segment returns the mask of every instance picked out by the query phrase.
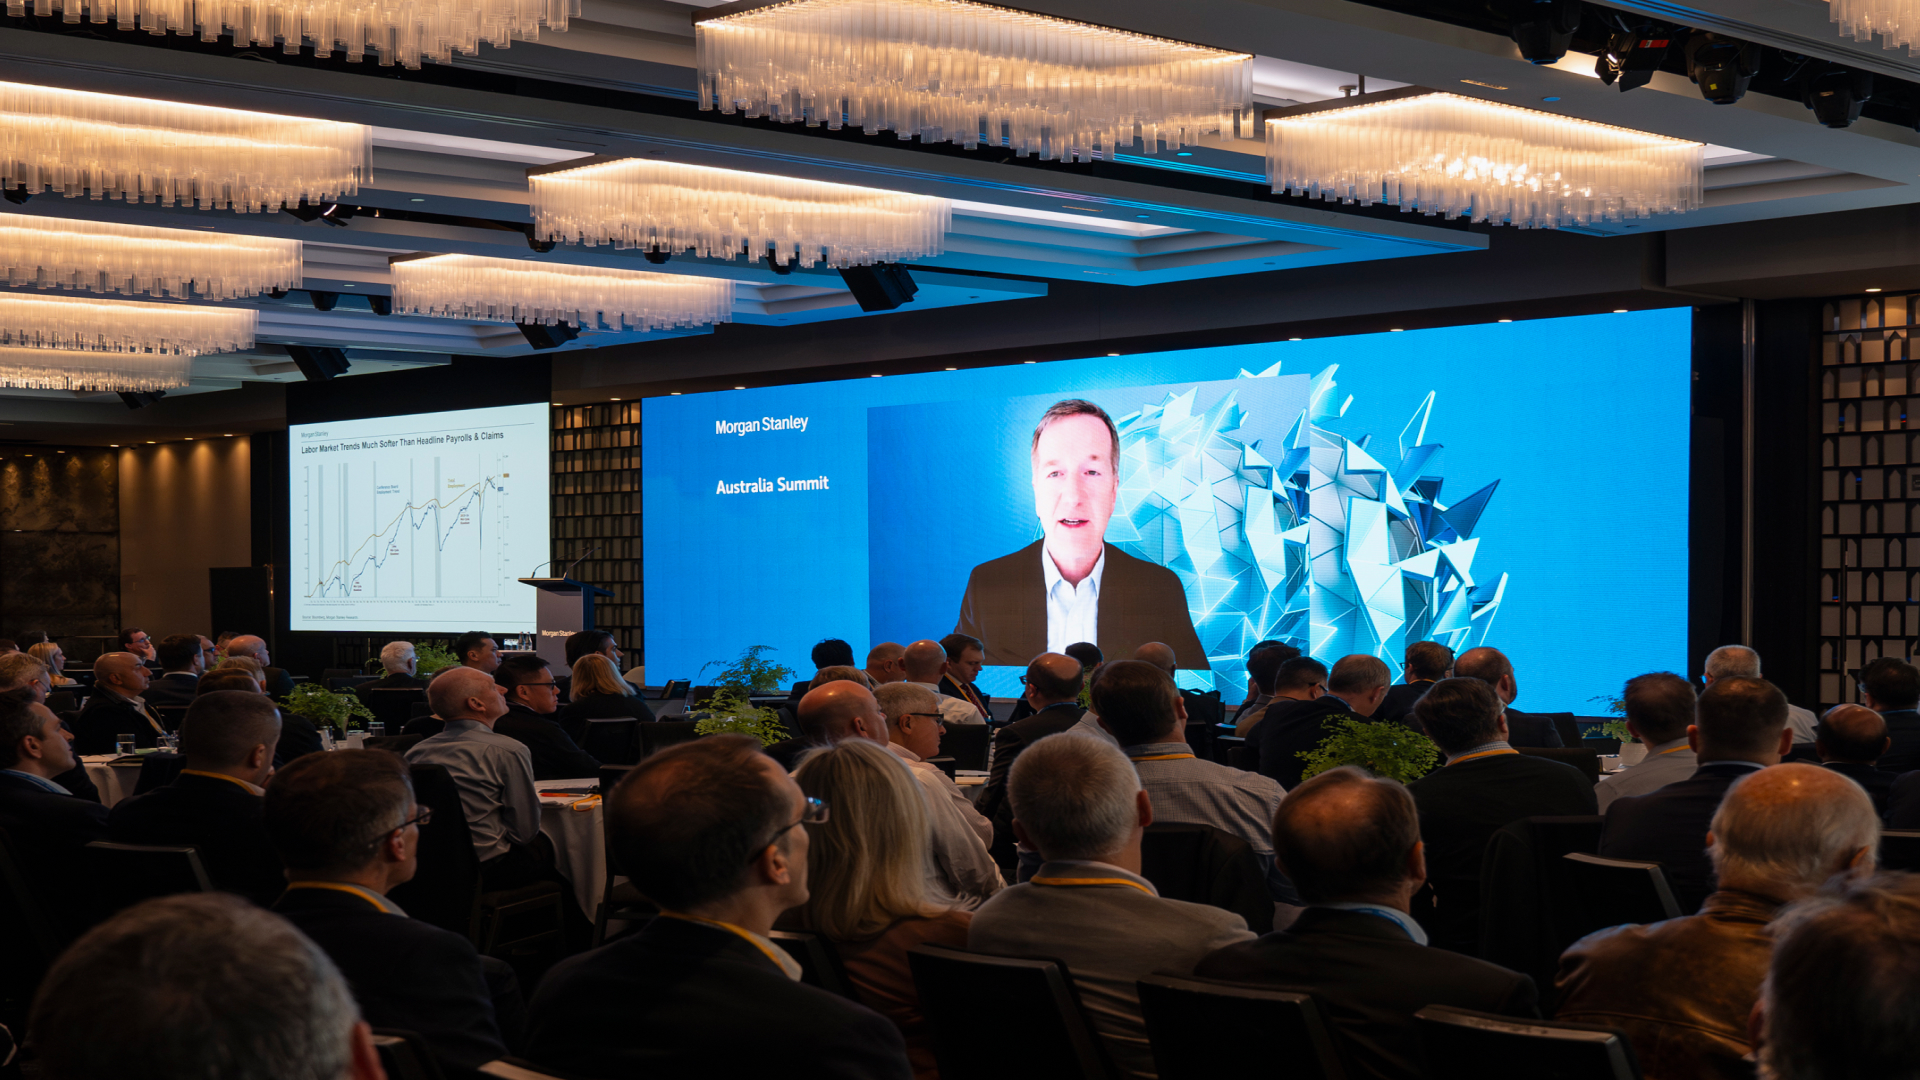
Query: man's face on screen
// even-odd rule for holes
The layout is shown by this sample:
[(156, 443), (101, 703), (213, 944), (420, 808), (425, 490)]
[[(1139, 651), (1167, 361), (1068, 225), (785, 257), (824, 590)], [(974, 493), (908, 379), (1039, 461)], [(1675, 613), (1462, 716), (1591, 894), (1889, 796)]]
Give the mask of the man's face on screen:
[(1099, 555), (1116, 497), (1117, 485), (1111, 433), (1100, 417), (1075, 414), (1055, 421), (1042, 432), (1032, 453), (1032, 478), (1037, 512), (1045, 531), (1047, 547), (1064, 573), (1076, 570), (1084, 576)]

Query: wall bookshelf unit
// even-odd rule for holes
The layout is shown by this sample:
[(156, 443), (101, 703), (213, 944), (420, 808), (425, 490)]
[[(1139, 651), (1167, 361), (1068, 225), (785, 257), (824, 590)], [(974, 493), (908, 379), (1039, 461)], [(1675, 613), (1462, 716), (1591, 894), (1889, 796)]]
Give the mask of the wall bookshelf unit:
[(573, 578), (612, 590), (616, 594), (595, 604), (596, 626), (613, 634), (629, 665), (644, 662), (641, 568), (640, 401), (554, 407), (551, 429), (552, 573), (557, 574), (590, 548), (600, 548), (574, 568)]

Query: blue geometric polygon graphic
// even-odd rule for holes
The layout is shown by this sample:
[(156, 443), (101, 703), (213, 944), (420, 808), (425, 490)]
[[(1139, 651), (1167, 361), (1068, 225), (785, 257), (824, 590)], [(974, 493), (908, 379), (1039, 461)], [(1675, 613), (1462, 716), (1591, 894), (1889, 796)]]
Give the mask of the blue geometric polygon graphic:
[[(1397, 674), (1406, 643), (1435, 639), (1459, 652), (1483, 643), (1506, 591), (1508, 574), (1475, 578), (1476, 527), (1498, 485), (1497, 479), (1450, 505), (1440, 501), (1442, 444), (1425, 441), (1435, 396), (1429, 391), (1396, 440), (1397, 457), (1389, 464), (1371, 451), (1372, 434), (1350, 439), (1323, 425), (1345, 415), (1353, 399), (1337, 401), (1334, 364), (1312, 377), (1309, 400), (1280, 447), (1236, 438), (1246, 418), (1235, 390), (1196, 414), (1196, 388), (1115, 419), (1121, 437), (1122, 479), (1107, 540), (1128, 553), (1173, 569), (1185, 588), (1190, 614), (1214, 672), (1181, 672), (1182, 684), (1244, 692), (1244, 659), (1250, 646), (1265, 639), (1283, 640), (1328, 663), (1352, 652), (1378, 656)], [(1257, 374), (1241, 371), (1241, 378), (1277, 377), (1278, 363)]]

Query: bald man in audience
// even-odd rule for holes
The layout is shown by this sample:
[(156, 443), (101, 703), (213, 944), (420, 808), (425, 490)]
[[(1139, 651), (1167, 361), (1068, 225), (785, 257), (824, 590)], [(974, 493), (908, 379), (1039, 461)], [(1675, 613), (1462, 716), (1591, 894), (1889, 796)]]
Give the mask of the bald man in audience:
[(908, 683), (921, 686), (940, 696), (940, 709), (944, 722), (950, 725), (985, 723), (985, 718), (975, 705), (963, 699), (941, 695), (940, 682), (947, 668), (946, 650), (938, 641), (923, 639), (908, 646), (903, 657), (905, 678)]
[(1453, 676), (1481, 679), (1494, 689), (1505, 710), (1509, 744), (1516, 747), (1557, 748), (1564, 744), (1551, 718), (1524, 713), (1510, 707), (1518, 695), (1517, 679), (1511, 661), (1499, 650), (1488, 647), (1469, 649), (1458, 657), (1453, 666)]
[(1817, 724), (1814, 748), (1822, 766), (1857, 782), (1873, 800), (1877, 813), (1884, 816), (1887, 810), (1889, 794), (1896, 778), (1895, 774), (1881, 770), (1875, 765), (1891, 744), (1884, 718), (1873, 710), (1860, 705), (1844, 704), (1829, 709)]
[(115, 753), (117, 739), (123, 735), (131, 735), (137, 748), (151, 749), (159, 746), (159, 737), (168, 733), (160, 717), (144, 700), (143, 695), (150, 683), (150, 674), (140, 658), (131, 653), (115, 652), (101, 655), (94, 663), (94, 690), (73, 726), (77, 752), (81, 755)]
[[(1702, 680), (1703, 688), (1712, 686), (1719, 679), (1733, 677), (1756, 679), (1763, 678), (1761, 657), (1754, 649), (1743, 645), (1727, 645), (1716, 648), (1708, 654), (1703, 664)], [(1788, 729), (1793, 732), (1793, 742), (1796, 748), (1809, 747), (1816, 739), (1817, 718), (1810, 710), (1788, 703)]]
[(1135, 651), (1132, 659), (1150, 664), (1166, 673), (1171, 679), (1175, 674), (1176, 656), (1174, 650), (1168, 645), (1158, 642), (1148, 642), (1138, 647)]
[(405, 756), (409, 763), (445, 766), (456, 784), (480, 866), (482, 886), (488, 891), (523, 887), (552, 876), (553, 848), (540, 829), (541, 813), (534, 781), (531, 752), (524, 742), (494, 732), (493, 725), (508, 711), (503, 691), (491, 675), (466, 666), (442, 671), (427, 689), (433, 714), (446, 720), (443, 730), (415, 745)]
[(1392, 675), (1384, 662), (1368, 654), (1352, 654), (1337, 661), (1327, 679), (1327, 692), (1282, 715), (1263, 720), (1252, 729), (1247, 745), (1258, 750), (1259, 771), (1289, 789), (1300, 784), (1306, 765), (1299, 755), (1317, 747), (1332, 731), (1331, 725), (1340, 719), (1369, 719), (1387, 695)]
[(1834, 874), (1871, 874), (1879, 837), (1879, 818), (1864, 790), (1841, 775), (1808, 764), (1788, 763), (1749, 774), (1733, 783), (1714, 815), (1706, 843), (1719, 884), (1698, 914), (1646, 925), (1626, 925), (1599, 931), (1578, 941), (1560, 958), (1558, 1020), (1612, 1027), (1627, 1034), (1646, 1077), (1750, 1077), (1748, 1023), (1767, 971), (1773, 937), (1770, 925), (1785, 906), (1812, 894)]
[(285, 669), (272, 666), (267, 644), (263, 638), (253, 635), (239, 635), (227, 644), (226, 655), (230, 657), (248, 657), (259, 663), (263, 670), (262, 686), (264, 692), (277, 699), (282, 699), (294, 689), (292, 677)]
[(937, 893), (951, 899), (960, 908), (971, 910), (1004, 887), (1004, 881), (989, 853), (994, 829), (942, 769), (927, 760), (939, 755), (943, 724), (938, 711), (939, 695), (916, 684), (896, 683), (881, 687), (874, 695), (888, 735), (887, 750), (906, 763), (921, 788), (928, 807), (931, 829), (931, 848), (936, 872), (932, 877)]
[(264, 906), (272, 903), (285, 886), (280, 861), (265, 830), (262, 802), (281, 728), (280, 714), (268, 697), (241, 691), (217, 691), (198, 696), (188, 709), (180, 731), (180, 749), (185, 758), (181, 772), (170, 784), (118, 803), (108, 817), (108, 840), (129, 844), (194, 847), (214, 887), (242, 895)]
[(867, 657), (865, 671), (876, 687), (906, 679), (905, 664), (906, 647), (889, 640), (873, 647)]
[(1012, 863), (1015, 848), (1011, 808), (1007, 800), (1007, 784), (1011, 766), (1023, 749), (1044, 737), (1066, 731), (1078, 724), (1085, 712), (1077, 702), (1082, 689), (1083, 667), (1075, 658), (1058, 653), (1043, 653), (1030, 663), (1025, 677), (1025, 698), (1034, 714), (1001, 728), (994, 738), (990, 779), (975, 804), (981, 813), (995, 823), (994, 851), (1004, 866)]

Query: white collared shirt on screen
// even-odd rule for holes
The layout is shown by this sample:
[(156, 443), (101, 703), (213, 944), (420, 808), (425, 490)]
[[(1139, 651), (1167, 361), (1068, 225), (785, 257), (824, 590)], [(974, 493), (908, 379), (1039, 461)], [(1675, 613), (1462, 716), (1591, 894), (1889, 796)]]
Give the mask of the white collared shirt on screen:
[(1088, 575), (1076, 586), (1067, 583), (1061, 574), (1050, 551), (1043, 544), (1042, 559), (1047, 601), (1047, 652), (1064, 653), (1067, 646), (1080, 642), (1097, 643), (1099, 593), (1104, 570), (1104, 549)]

